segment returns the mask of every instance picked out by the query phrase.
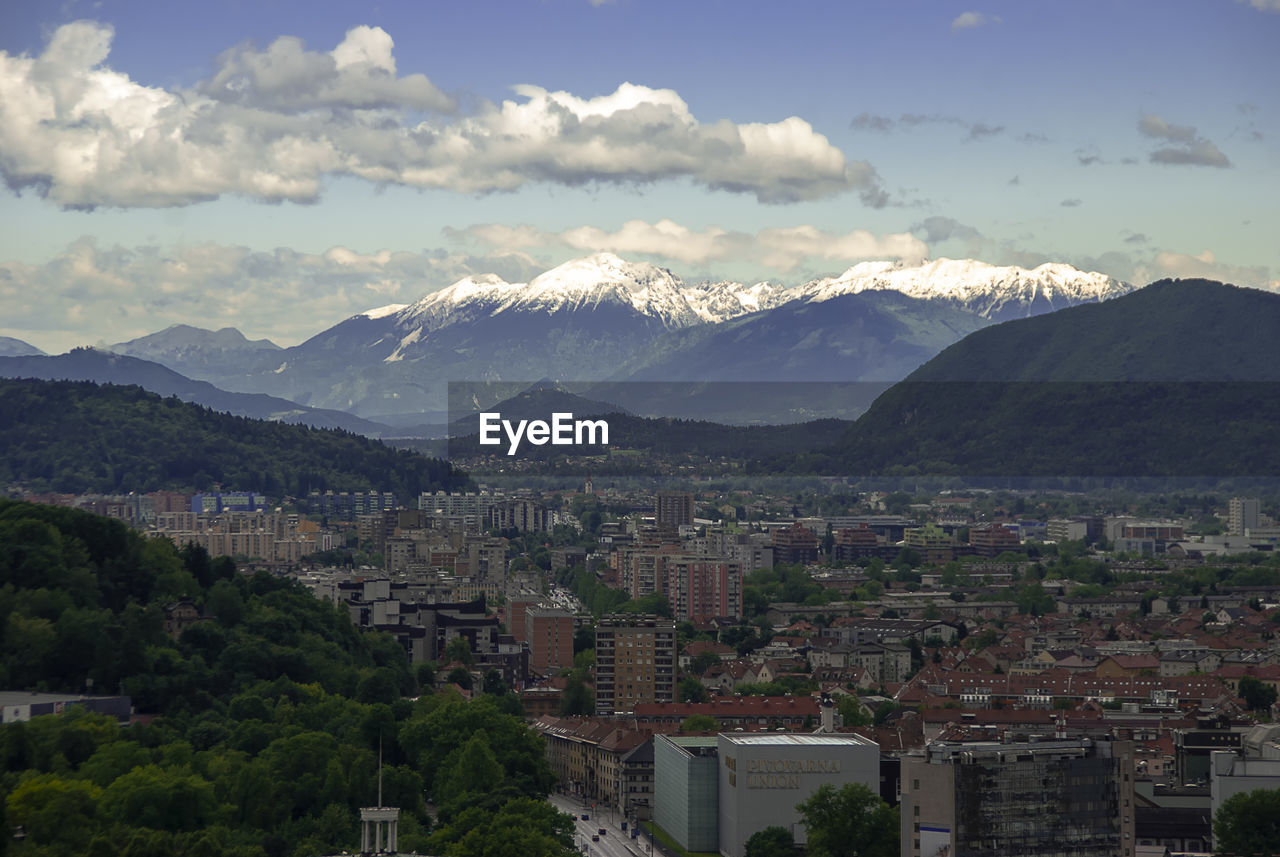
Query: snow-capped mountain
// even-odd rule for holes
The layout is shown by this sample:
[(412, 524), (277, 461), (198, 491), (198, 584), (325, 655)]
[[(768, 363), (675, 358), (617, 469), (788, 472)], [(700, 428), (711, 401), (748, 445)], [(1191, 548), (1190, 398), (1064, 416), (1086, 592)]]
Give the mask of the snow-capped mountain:
[(944, 301), (993, 321), (1030, 316), (1083, 303), (1093, 303), (1122, 295), (1134, 290), (1133, 286), (1100, 273), (1082, 271), (1070, 265), (1059, 263), (1045, 263), (1034, 269), (996, 266), (973, 260), (938, 259), (918, 266), (904, 267), (891, 262), (864, 262), (852, 267), (838, 277), (815, 280), (802, 286), (797, 290), (804, 299), (814, 302), (870, 290), (894, 290), (915, 298)]
[(715, 324), (745, 315), (774, 307), (795, 297), (794, 292), (786, 287), (766, 282), (762, 282), (749, 286), (730, 281), (704, 282), (683, 288), (682, 293), (690, 306), (703, 322)]
[(884, 262), (858, 264), (841, 275), (789, 288), (774, 284), (715, 281), (688, 284), (666, 268), (602, 253), (564, 263), (524, 283), (511, 283), (494, 274), (474, 274), (408, 305), (388, 305), (357, 314), (291, 348), (259, 355), (255, 363), (228, 361), (233, 368), (219, 376), (199, 375), (229, 390), (269, 393), (314, 407), (339, 409), (377, 420), (438, 409), (450, 381), (593, 381), (684, 377), (701, 373), (720, 380), (894, 380), (969, 332), (993, 322), (1102, 299), (1130, 290), (1126, 285), (1061, 264), (1034, 269), (1002, 268), (975, 261), (940, 260), (911, 268)]
[(409, 331), (421, 328), (420, 335), (459, 321), (470, 321), (481, 316), (494, 316), (504, 313), (530, 313), (550, 315), (562, 312), (594, 311), (606, 307), (628, 308), (641, 316), (658, 320), (666, 327), (675, 329), (702, 323), (703, 319), (691, 306), (683, 293), (684, 283), (670, 271), (650, 264), (628, 262), (607, 252), (567, 262), (536, 277), (528, 283), (509, 283), (494, 274), (472, 275), (394, 313), (397, 327)]

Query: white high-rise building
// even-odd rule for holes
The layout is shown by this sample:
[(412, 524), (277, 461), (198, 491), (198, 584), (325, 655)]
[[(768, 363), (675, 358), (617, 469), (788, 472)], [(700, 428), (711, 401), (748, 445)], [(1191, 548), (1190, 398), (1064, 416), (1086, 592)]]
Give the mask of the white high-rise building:
[(1244, 498), (1234, 497), (1229, 500), (1229, 535), (1244, 535), (1246, 531), (1259, 528), (1260, 504), (1258, 498)]

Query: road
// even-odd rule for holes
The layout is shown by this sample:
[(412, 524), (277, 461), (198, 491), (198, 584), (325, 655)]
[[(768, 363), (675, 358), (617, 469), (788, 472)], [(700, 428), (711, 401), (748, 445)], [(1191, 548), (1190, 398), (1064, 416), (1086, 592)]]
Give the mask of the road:
[[(652, 857), (666, 857), (660, 847), (651, 847), (647, 834), (643, 829), (637, 839), (631, 839), (630, 830), (622, 831), (621, 824), (623, 820), (616, 810), (611, 814), (608, 808), (598, 811), (592, 808), (589, 802), (585, 805), (577, 798), (554, 793), (547, 799), (557, 808), (574, 816), (575, 820), (574, 844), (589, 857)], [(590, 815), (589, 820), (583, 820), (581, 816), (584, 812)], [(601, 827), (608, 831), (603, 835), (598, 834)], [(592, 835), (598, 835), (599, 841), (592, 841)]]

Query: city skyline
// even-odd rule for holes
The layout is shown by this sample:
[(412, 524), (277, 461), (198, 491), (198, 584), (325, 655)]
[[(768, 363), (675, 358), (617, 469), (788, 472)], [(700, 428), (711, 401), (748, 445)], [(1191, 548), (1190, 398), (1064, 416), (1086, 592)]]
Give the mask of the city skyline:
[(366, 308), (412, 301), (470, 274), (492, 272), (518, 283), (570, 258), (603, 251), (668, 267), (687, 279), (721, 278), (794, 284), (871, 259), (975, 258), (996, 264), (1068, 263), (1141, 284), (1166, 276), (1201, 276), (1275, 290), (1280, 274), (1268, 188), (1277, 185), (1276, 44), (1280, 6), (1275, 0), (1139, 3), (819, 4), (784, 17), (770, 4), (563, 1), (450, 7), (220, 3), (188, 10), (178, 22), (159, 3), (70, 4), (9, 10), (0, 40), (0, 206), (10, 227), (0, 242), (0, 332), (51, 350), (132, 338), (178, 323), (237, 329), (288, 346)]

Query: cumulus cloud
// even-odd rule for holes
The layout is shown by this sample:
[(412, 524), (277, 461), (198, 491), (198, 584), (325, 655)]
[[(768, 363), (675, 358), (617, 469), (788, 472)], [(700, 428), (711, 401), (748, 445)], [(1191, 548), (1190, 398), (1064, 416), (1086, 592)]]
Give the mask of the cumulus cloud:
[(1276, 12), (1280, 12), (1280, 0), (1239, 0), (1239, 2), (1247, 2), (1254, 8), (1260, 11)]
[(711, 189), (750, 194), (766, 203), (787, 203), (857, 190), (867, 205), (882, 206), (889, 200), (872, 165), (850, 160), (801, 117), (769, 123), (700, 122), (676, 92), (625, 83), (609, 94), (587, 98), (530, 85), (514, 86), (515, 98), (481, 105), (472, 115), (456, 115), (457, 104), (421, 74), (398, 74), (391, 36), (378, 27), (354, 27), (331, 52), (309, 50), (296, 38), (282, 37), (263, 50), (245, 44), (222, 53), (210, 78), (185, 91), (145, 86), (106, 65), (113, 29), (97, 22), (79, 21), (58, 28), (39, 57), (0, 53), (0, 171), (12, 189), (32, 188), (65, 207), (124, 206), (180, 206), (232, 193), (269, 201), (315, 202), (327, 176), (350, 176), (376, 183), (476, 193), (514, 190), (529, 184), (643, 183), (684, 178)]
[(950, 22), (952, 32), (977, 28), (989, 24), (1001, 23), (1002, 19), (998, 16), (975, 11), (965, 11)]
[(503, 250), (521, 250), (538, 247), (563, 247), (588, 253), (601, 252), (647, 255), (698, 266), (717, 261), (751, 262), (785, 273), (809, 261), (840, 262), (890, 258), (918, 262), (928, 257), (928, 245), (910, 232), (879, 235), (861, 229), (839, 234), (808, 225), (763, 229), (753, 234), (711, 226), (697, 231), (666, 218), (653, 223), (636, 219), (625, 223), (613, 232), (593, 226), (584, 226), (557, 232), (545, 232), (530, 226), (513, 227), (493, 224), (480, 224), (458, 230), (446, 230), (446, 236), (457, 243), (475, 242)]
[(1174, 165), (1208, 166), (1222, 168), (1231, 167), (1230, 160), (1210, 141), (1199, 136), (1195, 127), (1170, 123), (1158, 115), (1146, 113), (1138, 122), (1139, 133), (1148, 138), (1165, 141), (1174, 145), (1152, 151), (1149, 155), (1150, 162)]
[(1207, 249), (1198, 254), (1189, 254), (1170, 251), (1162, 251), (1155, 254), (1150, 263), (1140, 268), (1141, 282), (1153, 281), (1164, 278), (1204, 278), (1237, 285), (1280, 291), (1280, 281), (1273, 277), (1266, 266), (1238, 266), (1219, 262), (1211, 250)]
[(124, 341), (182, 322), (208, 328), (235, 326), (252, 337), (269, 337), (282, 344), (293, 344), (349, 316), (381, 305), (410, 302), (470, 274), (493, 272), (511, 281), (523, 281), (546, 268), (525, 253), (393, 252), (360, 253), (340, 246), (316, 255), (284, 249), (257, 252), (241, 246), (206, 244), (171, 248), (104, 246), (84, 237), (44, 265), (0, 261), (0, 305), (5, 306), (3, 334), (38, 342), (49, 351), (102, 341)]

